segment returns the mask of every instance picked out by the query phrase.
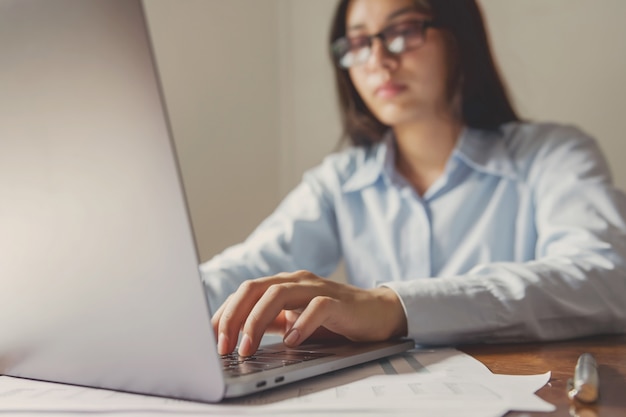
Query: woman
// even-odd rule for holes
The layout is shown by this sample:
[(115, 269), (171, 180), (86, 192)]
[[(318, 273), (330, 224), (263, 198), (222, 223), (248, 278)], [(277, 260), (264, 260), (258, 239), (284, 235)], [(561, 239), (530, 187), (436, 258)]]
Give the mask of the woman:
[[(520, 122), (510, 104), (491, 57), (480, 11), (473, 0), (341, 0), (332, 27), (332, 46), (337, 65), (336, 75), (344, 127), (352, 147), (326, 158), (320, 166), (307, 173), (302, 182), (243, 244), (230, 248), (201, 267), (210, 305), (217, 310), (212, 319), (221, 355), (235, 350), (240, 329), (239, 354), (254, 354), (265, 330), (284, 331), (284, 343), (295, 347), (310, 336), (340, 335), (354, 341), (380, 340), (407, 335), (420, 344), (563, 339), (592, 334), (625, 331), (626, 318), (626, 198), (612, 185), (607, 165), (595, 141), (572, 127)], [(324, 280), (344, 258), (350, 285)]]

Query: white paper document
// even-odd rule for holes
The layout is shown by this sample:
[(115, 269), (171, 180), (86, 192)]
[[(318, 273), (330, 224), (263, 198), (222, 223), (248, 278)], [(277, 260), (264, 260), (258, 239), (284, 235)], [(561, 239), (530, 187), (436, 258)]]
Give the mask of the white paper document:
[(552, 411), (555, 407), (533, 394), (549, 381), (550, 373), (526, 376), (494, 375), (481, 363), (472, 357), (454, 349), (416, 350), (388, 358), (235, 400), (231, 400), (218, 404), (205, 404), (37, 381), (1, 376), (0, 381), (0, 415), (14, 414), (22, 416), (65, 412), (74, 415), (94, 413), (113, 413), (117, 416), (218, 415), (270, 415), (274, 416), (295, 414), (309, 416), (333, 415), (402, 416), (415, 415), (459, 416), (494, 417), (501, 416), (510, 410), (527, 411)]

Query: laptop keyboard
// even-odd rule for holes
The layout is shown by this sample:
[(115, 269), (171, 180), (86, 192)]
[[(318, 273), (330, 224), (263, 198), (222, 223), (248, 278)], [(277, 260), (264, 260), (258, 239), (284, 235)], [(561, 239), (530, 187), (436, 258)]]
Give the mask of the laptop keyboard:
[(305, 351), (297, 350), (268, 350), (260, 349), (252, 356), (246, 357), (240, 356), (236, 353), (232, 353), (221, 357), (224, 373), (228, 376), (240, 376), (263, 371), (292, 365), (312, 360), (335, 355), (333, 353)]

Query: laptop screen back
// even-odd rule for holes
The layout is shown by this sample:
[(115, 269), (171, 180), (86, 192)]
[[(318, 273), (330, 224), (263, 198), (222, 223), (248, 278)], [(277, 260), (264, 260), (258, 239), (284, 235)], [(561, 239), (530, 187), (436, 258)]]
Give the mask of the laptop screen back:
[(198, 261), (161, 96), (140, 0), (0, 0), (0, 287), (0, 373), (24, 377), (206, 401), (220, 399), (224, 390), (210, 325), (210, 318), (197, 267)]

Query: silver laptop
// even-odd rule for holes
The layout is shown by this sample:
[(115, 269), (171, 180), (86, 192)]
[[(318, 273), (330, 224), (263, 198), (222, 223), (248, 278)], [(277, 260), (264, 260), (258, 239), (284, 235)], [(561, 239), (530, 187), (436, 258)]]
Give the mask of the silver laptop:
[(266, 347), (251, 359), (219, 358), (210, 323), (210, 314), (199, 276), (197, 253), (154, 64), (141, 2), (137, 0), (0, 0), (0, 233), (0, 373), (20, 377), (208, 402), (255, 392), (406, 350), (413, 346), (411, 341), (345, 346), (305, 346), (290, 352), (280, 344)]

